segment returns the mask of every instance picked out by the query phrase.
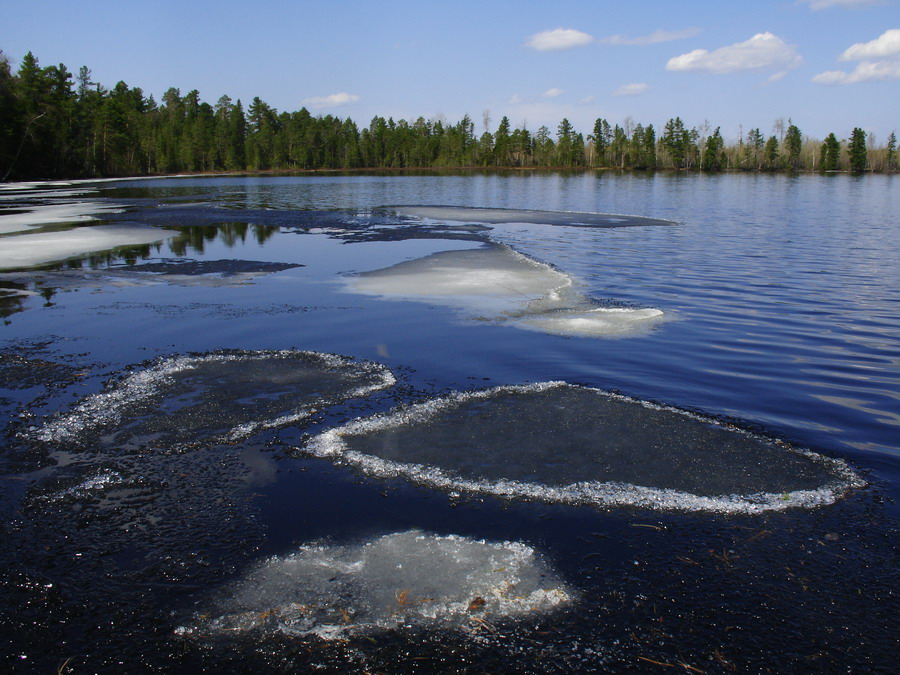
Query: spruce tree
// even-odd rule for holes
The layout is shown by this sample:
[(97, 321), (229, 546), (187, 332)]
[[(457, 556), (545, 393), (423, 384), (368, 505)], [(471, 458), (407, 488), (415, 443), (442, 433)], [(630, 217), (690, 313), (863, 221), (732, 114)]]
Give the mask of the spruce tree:
[(853, 129), (848, 147), (850, 167), (850, 170), (856, 172), (862, 172), (866, 170), (868, 157), (865, 132), (859, 127)]
[(824, 172), (837, 170), (839, 166), (840, 150), (840, 142), (833, 133), (830, 133), (822, 144), (820, 158), (820, 169)]

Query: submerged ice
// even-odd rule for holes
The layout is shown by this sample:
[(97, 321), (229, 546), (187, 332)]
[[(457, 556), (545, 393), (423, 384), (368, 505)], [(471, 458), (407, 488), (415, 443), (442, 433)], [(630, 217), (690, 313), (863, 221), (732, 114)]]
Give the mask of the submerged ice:
[(378, 270), (361, 273), (348, 279), (347, 290), (358, 293), (440, 304), (463, 310), (471, 316), (506, 323), (517, 327), (564, 335), (602, 336), (627, 334), (649, 329), (663, 318), (663, 311), (651, 308), (639, 309), (601, 306), (576, 289), (572, 278), (557, 269), (529, 258), (506, 246), (491, 244), (477, 249), (441, 252)]
[(31, 438), (42, 442), (83, 444), (88, 442), (127, 450), (141, 448), (186, 449), (199, 442), (235, 442), (263, 429), (283, 426), (304, 420), (322, 406), (333, 405), (346, 399), (364, 396), (394, 384), (393, 375), (383, 366), (335, 355), (295, 350), (261, 351), (234, 350), (162, 359), (149, 367), (136, 370), (101, 392), (85, 399), (69, 412), (59, 416), (31, 432)]
[(475, 631), (491, 622), (550, 610), (571, 600), (571, 592), (531, 547), (519, 542), (485, 542), (455, 535), (439, 536), (415, 530), (384, 535), (359, 545), (307, 545), (288, 555), (271, 557), (226, 591), (208, 618), (198, 620), (195, 625), (178, 628), (178, 634), (200, 636), (224, 632), (265, 631), (332, 639), (382, 630), (416, 627), (458, 627)]
[(306, 453), (350, 464), (376, 477), (402, 477), (437, 488), (562, 503), (735, 513), (748, 513), (831, 504), (862, 481), (842, 462), (684, 411), (560, 382), (518, 387), (501, 387), (480, 392), (456, 394), (357, 421), (314, 437), (305, 448)]

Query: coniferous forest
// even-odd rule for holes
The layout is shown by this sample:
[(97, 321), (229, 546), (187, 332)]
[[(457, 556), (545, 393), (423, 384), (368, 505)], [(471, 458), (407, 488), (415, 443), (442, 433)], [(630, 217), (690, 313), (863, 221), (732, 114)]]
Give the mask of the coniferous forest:
[(435, 168), (600, 168), (633, 170), (862, 171), (888, 172), (897, 170), (896, 133), (879, 142), (860, 128), (849, 129), (845, 140), (831, 132), (823, 141), (807, 137), (792, 120), (776, 119), (769, 134), (757, 128), (741, 129), (737, 140), (726, 143), (720, 129), (705, 122), (699, 127), (687, 127), (679, 117), (670, 119), (659, 129), (626, 118), (620, 124), (597, 118), (591, 130), (577, 131), (566, 118), (555, 129), (514, 127), (505, 115), (491, 132), (489, 113), (482, 114), (482, 134), (468, 115), (453, 124), (439, 117), (409, 121), (375, 117), (365, 126), (330, 115), (314, 116), (305, 107), (295, 112), (279, 112), (256, 96), (247, 106), (223, 94), (213, 105), (201, 100), (197, 89), (185, 94), (172, 87), (158, 101), (120, 80), (111, 90), (91, 80), (91, 70), (84, 65), (74, 77), (63, 64), (41, 67), (32, 52), (24, 56), (16, 72), (0, 50), (0, 181), (227, 171)]

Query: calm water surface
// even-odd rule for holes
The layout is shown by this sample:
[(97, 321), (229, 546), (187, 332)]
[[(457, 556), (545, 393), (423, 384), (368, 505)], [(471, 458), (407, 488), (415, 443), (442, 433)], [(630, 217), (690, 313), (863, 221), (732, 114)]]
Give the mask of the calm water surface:
[[(103, 190), (111, 199), (120, 194), (213, 201), (237, 209), (346, 209), (355, 212), (393, 204), (425, 204), (618, 213), (673, 219), (678, 226), (597, 230), (536, 225), (495, 225), (489, 237), (572, 275), (590, 296), (661, 308), (676, 319), (647, 337), (631, 340), (597, 340), (504, 334), (487, 346), (479, 336), (445, 346), (429, 361), (433, 376), (443, 371), (476, 377), (498, 377), (497, 368), (505, 363), (503, 379), (518, 383), (557, 377), (746, 419), (806, 443), (840, 452), (856, 449), (900, 457), (900, 235), (893, 177), (725, 175), (721, 176), (648, 176), (539, 174), (522, 176), (450, 176), (172, 179), (139, 183), (140, 187)], [(263, 246), (207, 247), (206, 257), (247, 257), (305, 263), (303, 276), (328, 281), (328, 273), (368, 270), (456, 246), (429, 241), (331, 246), (312, 237), (278, 236)], [(363, 318), (362, 344), (346, 333), (335, 337), (335, 348), (360, 356), (373, 356), (371, 342), (390, 344), (407, 336), (375, 315)], [(272, 302), (288, 282), (279, 278), (259, 291)], [(292, 322), (282, 322), (294, 345), (305, 341)], [(427, 335), (415, 340), (430, 349)], [(347, 304), (358, 304), (360, 299), (347, 295)], [(391, 353), (402, 364), (403, 353)]]
[[(150, 263), (173, 258), (282, 262), (303, 265), (233, 285), (125, 284), (120, 277), (73, 285), (77, 271), (50, 271), (38, 284), (50, 291), (15, 306), (0, 334), (5, 350), (83, 368), (84, 379), (67, 387), (6, 388), (4, 404), (11, 428), (67, 408), (128, 366), (161, 356), (226, 349), (299, 349), (341, 354), (382, 363), (397, 373), (413, 401), (454, 390), (565, 380), (724, 418), (848, 462), (871, 484), (838, 506), (753, 520), (615, 511), (464, 499), (388, 481), (387, 485), (314, 460), (271, 453), (272, 437), (229, 455), (192, 454), (198, 489), (209, 489), (210, 499), (190, 504), (203, 528), (217, 521), (211, 503), (235, 504), (235, 535), (207, 545), (206, 572), (172, 572), (189, 547), (173, 527), (125, 542), (87, 572), (71, 556), (96, 554), (105, 516), (68, 513), (64, 504), (47, 513), (24, 505), (61, 464), (122, 468), (115, 459), (52, 452), (36, 460), (27, 448), (10, 451), (2, 513), (14, 542), (37, 542), (33, 553), (4, 560), (9, 601), (61, 619), (24, 634), (7, 620), (8, 662), (22, 669), (29, 659), (53, 667), (69, 656), (112, 669), (116, 651), (151, 669), (196, 662), (202, 668), (256, 662), (280, 670), (307, 665), (364, 670), (414, 652), (402, 636), (342, 654), (330, 647), (316, 656), (275, 640), (266, 648), (229, 644), (227, 656), (210, 648), (169, 644), (167, 636), (219, 586), (257, 559), (324, 536), (339, 540), (410, 527), (496, 540), (519, 539), (537, 545), (582, 593), (580, 609), (539, 627), (550, 661), (534, 660), (535, 635), (515, 632), (481, 647), (455, 636), (416, 635), (421, 655), (458, 669), (526, 663), (538, 673), (685, 663), (710, 672), (766, 669), (879, 670), (900, 652), (889, 627), (897, 609), (896, 539), (900, 482), (900, 217), (895, 176), (525, 174), (171, 178), (103, 184), (91, 197), (123, 204), (127, 211), (111, 218), (184, 228), (185, 240), (149, 250)], [(562, 337), (481, 321), (439, 304), (375, 298), (348, 292), (344, 275), (374, 270), (442, 251), (476, 248), (490, 239), (572, 276), (579, 291), (602, 303), (662, 309), (668, 319), (645, 334), (610, 338)], [(673, 220), (674, 226), (600, 228), (498, 223), (476, 236), (401, 235), (394, 226), (376, 234), (379, 206), (434, 205), (615, 213)], [(120, 626), (81, 633), (65, 579), (74, 584), (112, 578), (88, 620), (115, 610)], [(62, 599), (21, 589), (43, 583), (63, 585)], [(73, 529), (66, 544), (44, 542), (69, 526), (86, 528), (82, 542)], [(164, 624), (159, 638), (135, 638), (152, 621)], [(70, 564), (44, 561), (37, 547), (58, 551)], [(49, 660), (37, 653), (43, 639), (59, 645)], [(795, 648), (801, 626), (823, 625)], [(85, 640), (105, 644), (96, 657), (85, 656)], [(865, 574), (875, 579), (871, 596), (860, 595)], [(125, 532), (128, 519), (120, 514), (108, 521)], [(237, 472), (246, 494), (227, 488)], [(188, 494), (173, 477), (171, 494)], [(122, 609), (138, 595), (140, 611)], [(358, 415), (351, 405), (335, 422)], [(297, 443), (287, 431), (275, 440)]]

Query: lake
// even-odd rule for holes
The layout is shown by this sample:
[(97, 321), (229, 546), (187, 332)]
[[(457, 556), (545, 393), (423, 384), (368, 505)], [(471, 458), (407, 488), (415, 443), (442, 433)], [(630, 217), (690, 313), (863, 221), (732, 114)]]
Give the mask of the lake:
[(888, 671), (896, 662), (898, 496), (900, 492), (900, 241), (896, 176), (519, 172), (280, 176), (208, 176), (17, 186), (0, 194), (0, 311), (0, 404), (6, 439), (1, 461), (0, 635), (7, 667), (15, 671), (299, 670), (421, 672), (734, 671)]

